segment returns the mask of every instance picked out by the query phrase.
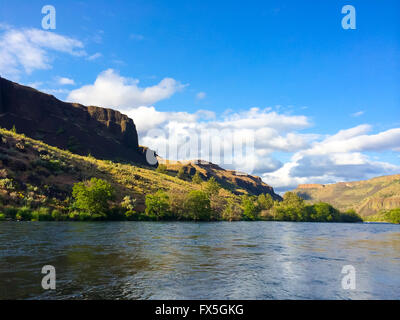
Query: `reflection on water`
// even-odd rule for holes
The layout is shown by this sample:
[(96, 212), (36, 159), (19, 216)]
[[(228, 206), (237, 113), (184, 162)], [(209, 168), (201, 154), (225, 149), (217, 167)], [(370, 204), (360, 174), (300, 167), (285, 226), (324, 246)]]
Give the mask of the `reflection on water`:
[[(29, 223), (5, 222), (0, 224), (0, 299), (400, 299), (400, 226), (385, 224), (341, 224), (266, 222), (206, 223), (155, 223), (147, 222), (63, 223), (49, 222)], [(41, 287), (41, 267), (48, 264), (55, 266), (57, 271), (57, 290), (45, 292)], [(342, 267), (349, 264), (355, 266), (357, 273), (357, 289), (352, 292), (341, 289)]]

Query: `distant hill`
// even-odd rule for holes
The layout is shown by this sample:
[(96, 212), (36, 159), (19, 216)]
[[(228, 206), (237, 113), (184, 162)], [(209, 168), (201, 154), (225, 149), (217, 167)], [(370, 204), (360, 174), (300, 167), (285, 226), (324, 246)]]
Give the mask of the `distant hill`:
[(306, 200), (312, 203), (320, 201), (326, 202), (341, 210), (353, 209), (362, 216), (369, 216), (374, 215), (383, 210), (388, 210), (400, 207), (400, 175), (392, 175), (374, 178), (369, 180), (352, 182), (343, 182), (335, 184), (325, 185), (314, 184), (304, 185), (300, 185), (293, 191)]
[(52, 146), (67, 150), (80, 155), (86, 155), (90, 154), (99, 159), (119, 160), (134, 163), (147, 164), (143, 148), (139, 147), (137, 131), (133, 120), (117, 111), (93, 106), (88, 107), (78, 104), (62, 102), (51, 95), (46, 94), (32, 88), (20, 85), (0, 77), (0, 126), (9, 130), (15, 127), (18, 133), (22, 133), (31, 138), (42, 141)]
[(251, 194), (255, 195), (266, 194), (270, 194), (274, 200), (283, 200), (280, 196), (274, 192), (274, 189), (270, 186), (262, 181), (260, 177), (249, 175), (250, 174), (241, 173), (231, 170), (226, 170), (210, 162), (198, 160), (188, 161), (172, 161), (158, 158), (158, 163), (165, 165), (168, 171), (176, 173), (182, 168), (186, 176), (192, 176), (198, 171), (203, 180), (207, 180), (213, 177), (225, 188), (236, 194)]

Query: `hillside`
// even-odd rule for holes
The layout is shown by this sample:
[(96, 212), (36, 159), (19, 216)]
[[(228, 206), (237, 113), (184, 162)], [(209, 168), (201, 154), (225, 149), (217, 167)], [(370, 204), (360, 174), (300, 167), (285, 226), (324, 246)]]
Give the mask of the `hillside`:
[(133, 120), (117, 111), (93, 106), (86, 107), (80, 104), (66, 103), (59, 100), (52, 96), (29, 87), (23, 86), (0, 77), (0, 126), (9, 130), (15, 127), (18, 132), (34, 139), (43, 141), (50, 145), (65, 149), (77, 154), (84, 155), (90, 154), (97, 158), (124, 161), (134, 163), (147, 164), (144, 151), (138, 144), (138, 134)]
[(400, 207), (400, 175), (394, 175), (390, 176), (384, 176), (371, 179), (370, 180), (323, 185), (314, 184), (312, 185), (299, 185), (294, 192), (309, 202), (314, 203), (320, 201), (327, 202), (341, 210), (353, 209), (362, 216), (369, 216), (374, 215), (383, 210), (395, 209)]
[[(144, 166), (118, 163), (107, 160), (98, 160), (91, 156), (82, 156), (50, 146), (44, 143), (10, 131), (0, 129), (0, 204), (16, 206), (27, 205), (35, 207), (43, 205), (62, 208), (68, 205), (73, 185), (78, 182), (87, 180), (94, 177), (108, 181), (116, 191), (116, 203), (120, 202), (124, 197), (128, 195), (137, 200), (137, 211), (144, 211), (144, 201), (147, 194), (153, 194), (160, 190), (177, 193), (202, 189), (201, 185), (191, 182), (191, 178), (199, 167), (194, 166), (194, 171), (188, 172), (187, 176), (181, 179), (177, 178), (173, 170), (161, 173), (152, 168)], [(260, 189), (246, 188), (231, 183), (228, 190), (222, 189), (220, 193), (223, 198), (230, 199), (239, 204), (240, 200), (239, 194), (253, 194), (252, 190), (259, 194), (261, 189), (273, 193), (273, 189), (265, 184), (258, 182)], [(214, 168), (214, 174), (222, 177), (226, 170)], [(247, 179), (257, 179), (255, 178), (243, 177)]]
[(170, 173), (177, 174), (181, 168), (186, 176), (193, 176), (197, 170), (203, 180), (207, 180), (213, 177), (225, 188), (237, 194), (251, 194), (255, 195), (266, 194), (270, 194), (274, 200), (283, 200), (280, 196), (275, 193), (273, 188), (262, 181), (260, 177), (258, 177), (242, 173), (240, 174), (232, 170), (226, 170), (210, 162), (198, 160), (190, 161), (172, 161), (159, 158), (158, 159), (159, 164), (163, 164)]

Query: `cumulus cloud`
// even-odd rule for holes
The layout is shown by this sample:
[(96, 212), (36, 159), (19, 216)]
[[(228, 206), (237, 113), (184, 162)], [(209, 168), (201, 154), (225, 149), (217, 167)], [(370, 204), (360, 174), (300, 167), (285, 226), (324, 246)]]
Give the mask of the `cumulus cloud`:
[[(282, 114), (271, 110), (254, 108), (240, 112), (223, 114), (219, 116), (212, 112), (200, 111), (195, 113), (181, 112), (160, 112), (154, 107), (139, 107), (126, 112), (137, 124), (141, 143), (154, 149), (162, 156), (173, 160), (196, 159), (207, 160), (221, 165), (225, 168), (260, 175), (265, 182), (273, 186), (280, 192), (296, 188), (298, 184), (311, 183), (329, 183), (365, 179), (379, 175), (399, 173), (400, 166), (370, 159), (364, 152), (376, 152), (395, 151), (400, 148), (400, 127), (373, 134), (371, 126), (366, 124), (339, 131), (335, 135), (306, 134), (299, 132), (313, 125), (306, 116)], [(290, 160), (283, 164), (276, 152), (292, 155)]]
[(23, 71), (29, 74), (35, 70), (46, 69), (50, 69), (52, 59), (49, 53), (51, 51), (60, 52), (74, 56), (82, 56), (86, 55), (83, 43), (75, 39), (50, 32), (33, 28), (27, 29), (15, 29), (9, 26), (2, 25), (0, 36), (0, 73), (6, 76), (17, 77)]
[(372, 160), (364, 152), (375, 152), (394, 151), (400, 147), (400, 128), (392, 129), (375, 134), (367, 134), (372, 128), (368, 125), (361, 125), (356, 127), (341, 131), (320, 141), (313, 142), (310, 147), (297, 152), (292, 156), (290, 161), (284, 164), (281, 168), (274, 172), (264, 174), (262, 178), (275, 186), (279, 190), (287, 190), (292, 188), (296, 188), (298, 184), (313, 183), (334, 183), (340, 181), (347, 181), (364, 179), (368, 179), (378, 175), (395, 174), (400, 171), (400, 166), (385, 162)]
[(124, 110), (129, 110), (136, 107), (151, 105), (159, 101), (170, 97), (178, 91), (182, 90), (186, 86), (171, 78), (165, 78), (157, 84), (153, 86), (143, 88), (139, 87), (139, 80), (120, 76), (114, 69), (108, 69), (99, 74), (94, 84), (84, 86), (71, 92), (67, 99), (72, 102), (78, 102), (87, 105), (96, 105), (104, 107), (117, 107)]
[(210, 161), (221, 165), (225, 168), (256, 174), (260, 174), (277, 170), (283, 163), (271, 155), (274, 151), (294, 152), (307, 147), (318, 136), (310, 134), (301, 134), (296, 132), (312, 125), (306, 116), (291, 116), (274, 112), (269, 109), (262, 109), (254, 108), (236, 113), (226, 113), (218, 116), (212, 111), (200, 110), (194, 113), (182, 112), (158, 112), (155, 107), (146, 107), (142, 106), (124, 112), (135, 121), (139, 133), (141, 144), (148, 146), (157, 151), (160, 156), (173, 160), (198, 159)]
[(72, 79), (65, 77), (58, 77), (57, 79), (57, 83), (61, 85), (75, 85), (75, 81)]
[[(373, 134), (371, 125), (364, 124), (338, 132), (333, 135), (310, 134), (301, 132), (311, 127), (312, 123), (309, 118), (303, 115), (285, 114), (282, 109), (256, 108), (235, 112), (231, 110), (219, 115), (211, 111), (201, 110), (194, 112), (162, 112), (152, 105), (163, 99), (167, 99), (185, 86), (173, 79), (167, 78), (154, 86), (141, 88), (138, 80), (122, 77), (111, 68), (99, 74), (94, 84), (85, 86), (70, 93), (68, 99), (72, 101), (115, 108), (131, 117), (135, 122), (139, 133), (140, 143), (156, 150), (160, 156), (173, 160), (200, 159), (219, 164), (225, 168), (260, 175), (265, 182), (273, 186), (279, 191), (286, 191), (304, 183), (329, 183), (370, 178), (377, 175), (399, 173), (400, 167), (396, 165), (370, 158), (366, 152), (383, 152), (400, 150), (400, 127)], [(288, 161), (282, 162), (281, 153), (291, 156)]]

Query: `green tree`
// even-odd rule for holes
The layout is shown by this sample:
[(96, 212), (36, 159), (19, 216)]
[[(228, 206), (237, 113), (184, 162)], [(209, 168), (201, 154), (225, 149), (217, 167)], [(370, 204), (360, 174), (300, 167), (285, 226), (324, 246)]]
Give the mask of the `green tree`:
[(221, 188), (220, 184), (218, 183), (214, 177), (211, 177), (205, 184), (204, 188), (204, 192), (206, 193), (209, 198), (214, 195), (217, 195), (219, 191)]
[(320, 202), (321, 203), (317, 203), (312, 206), (313, 210), (311, 214), (311, 218), (313, 221), (320, 222), (338, 222), (341, 220), (339, 211), (330, 205), (326, 203)]
[(398, 224), (400, 224), (400, 208), (396, 209), (394, 209), (389, 211), (385, 213), (385, 220), (386, 220), (391, 223)]
[(262, 194), (258, 196), (257, 201), (260, 210), (268, 210), (272, 208), (274, 204), (274, 201), (271, 195), (269, 194)]
[(362, 222), (363, 220), (356, 212), (354, 209), (351, 209), (345, 212), (340, 215), (340, 220), (343, 222)]
[(146, 195), (145, 203), (146, 207), (145, 211), (146, 215), (157, 220), (161, 220), (169, 216), (169, 208), (170, 210), (169, 201), (169, 197), (164, 191), (160, 190), (155, 193), (156, 194), (150, 195), (152, 194)]
[(210, 220), (211, 214), (211, 208), (210, 201), (206, 193), (202, 191), (198, 190), (192, 190), (188, 195), (185, 204), (185, 208), (189, 218), (195, 220), (206, 221)]
[(279, 203), (274, 206), (274, 212), (275, 220), (284, 221), (308, 221), (309, 217), (308, 216), (309, 211), (307, 210), (303, 199), (296, 194), (292, 192), (288, 192), (283, 196), (283, 201)]
[(200, 175), (198, 171), (197, 170), (195, 174), (192, 178), (192, 182), (196, 184), (200, 184), (204, 181), (203, 180)]
[(243, 211), (239, 205), (231, 198), (228, 198), (226, 206), (222, 214), (222, 218), (225, 220), (230, 221), (237, 221), (242, 219)]
[(175, 188), (169, 190), (168, 195), (169, 199), (169, 203), (171, 214), (174, 218), (178, 219), (178, 220), (187, 218), (187, 214), (185, 208), (185, 204), (187, 196), (187, 192), (183, 190)]
[(87, 213), (90, 215), (106, 215), (109, 211), (109, 201), (114, 200), (115, 196), (113, 187), (106, 181), (97, 178), (93, 178), (89, 181), (76, 183), (73, 187), (72, 195), (75, 201), (74, 203), (74, 207)]
[(256, 206), (256, 202), (254, 198), (252, 197), (247, 196), (243, 196), (242, 199), (242, 203), (241, 203), (243, 210), (243, 215), (245, 219), (250, 220), (257, 220), (259, 212), (259, 208)]

